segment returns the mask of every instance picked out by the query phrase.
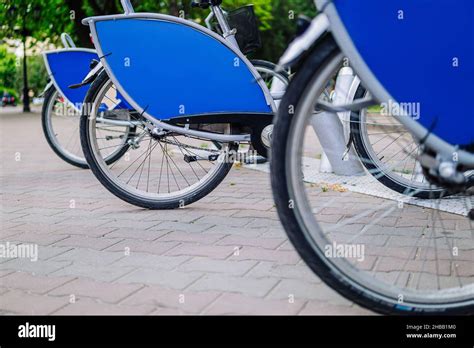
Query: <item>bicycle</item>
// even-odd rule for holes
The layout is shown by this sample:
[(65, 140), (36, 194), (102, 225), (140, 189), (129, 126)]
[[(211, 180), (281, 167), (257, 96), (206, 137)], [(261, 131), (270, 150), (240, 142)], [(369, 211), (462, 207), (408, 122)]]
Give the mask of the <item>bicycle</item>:
[(79, 168), (89, 168), (83, 156), (76, 134), (79, 134), (79, 118), (87, 88), (72, 89), (68, 87), (83, 79), (89, 73), (91, 62), (99, 58), (93, 49), (77, 48), (73, 40), (67, 33), (62, 33), (61, 38), (64, 48), (59, 50), (47, 51), (43, 53), (44, 62), (50, 79), (42, 94), (44, 98), (41, 120), (43, 132), (50, 147), (61, 159)]
[[(448, 191), (429, 182), (426, 178), (419, 162), (414, 154), (418, 154), (420, 150), (419, 145), (406, 128), (398, 121), (383, 111), (366, 109), (349, 112), (349, 144), (353, 145), (358, 157), (368, 173), (389, 189), (407, 196), (423, 199), (429, 199), (445, 197), (449, 195)], [(355, 77), (352, 84), (348, 100), (369, 98), (369, 94), (362, 84), (359, 78)]]
[[(474, 126), (468, 103), (469, 81), (473, 81), (472, 35), (464, 41), (455, 32), (465, 32), (466, 27), (473, 23), (471, 1), (458, 0), (455, 6), (438, 6), (419, 2), (341, 1), (315, 0), (322, 12), (313, 22), (307, 34), (280, 60), (283, 67), (298, 64), (299, 68), (282, 101), (274, 123), (274, 139), (271, 150), (271, 171), (272, 187), (279, 216), (289, 238), (304, 261), (323, 281), (342, 295), (360, 305), (380, 313), (393, 314), (458, 314), (474, 312), (473, 232), (473, 212)], [(310, 121), (318, 116), (316, 109), (331, 112), (358, 112), (379, 103), (386, 108), (393, 107), (389, 115), (406, 129), (419, 146), (420, 153), (406, 153), (418, 161), (425, 177), (433, 187), (441, 188), (453, 197), (442, 199), (445, 195), (426, 201), (411, 199), (419, 190), (403, 198), (377, 197), (354, 191), (352, 184), (357, 178), (323, 177), (334, 181), (325, 182), (313, 175), (310, 155), (317, 150), (310, 129)], [(369, 92), (361, 94), (350, 103), (334, 105), (326, 102), (321, 97), (327, 83), (348, 60)], [(444, 52), (452, 58), (445, 63), (443, 55), (433, 55), (426, 61), (422, 53)], [(421, 117), (408, 108), (416, 107), (422, 105)], [(452, 93), (458, 93), (455, 103), (446, 102)], [(460, 59), (463, 63), (462, 74), (455, 70)], [(388, 49), (402, 45), (406, 48), (394, 51)], [(329, 22), (332, 31), (328, 33), (324, 24)], [(393, 162), (391, 170), (398, 165)]]
[[(105, 69), (92, 84), (83, 103), (90, 106), (81, 119), (81, 141), (84, 154), (95, 176), (111, 193), (132, 204), (149, 209), (169, 209), (183, 207), (204, 197), (219, 185), (242, 154), (238, 151), (240, 144), (251, 144), (263, 155), (270, 141), (262, 137), (271, 122), (276, 107), (275, 100), (282, 92), (270, 93), (276, 82), (283, 87), (288, 84), (288, 76), (274, 73), (273, 66), (264, 65), (259, 71), (244, 55), (236, 38), (236, 31), (230, 27), (220, 6), (221, 0), (195, 2), (196, 7), (211, 9), (222, 30), (222, 36), (191, 21), (166, 15), (143, 13), (135, 13), (127, 1), (122, 2), (127, 9), (124, 15), (95, 17), (83, 20), (90, 26), (93, 40)], [(137, 131), (127, 141), (127, 152), (121, 159), (109, 165), (102, 159), (110, 147), (101, 145), (102, 138), (98, 124), (115, 116), (124, 126), (133, 125)], [(117, 90), (123, 95), (133, 108), (116, 108)], [(247, 15), (254, 10), (246, 6), (248, 25), (257, 28), (255, 17)], [(134, 40), (134, 33), (140, 33), (141, 40)], [(126, 48), (122, 42), (130, 43)]]
[[(88, 86), (96, 79), (103, 69), (95, 50), (81, 48), (77, 48), (71, 37), (64, 32), (61, 36), (64, 49), (49, 51), (43, 53), (45, 63), (50, 79), (42, 94), (45, 98), (42, 111), (42, 128), (48, 143), (54, 152), (63, 160), (77, 167), (85, 169), (89, 168), (82, 152), (79, 137), (74, 135), (79, 133), (79, 123), (83, 102), (88, 90)], [(108, 142), (108, 146), (120, 147), (124, 143), (120, 140), (127, 140), (128, 128), (114, 128), (105, 134), (105, 125), (102, 129), (102, 137)], [(275, 75), (275, 64), (262, 60), (251, 60), (264, 81), (270, 85)], [(254, 135), (252, 141), (259, 154), (267, 158), (267, 147), (258, 136)], [(108, 154), (107, 163), (112, 164), (125, 153), (126, 145), (116, 153)], [(289, 82), (289, 75), (285, 72), (280, 72), (276, 80), (281, 82), (286, 86)], [(125, 0), (122, 4), (126, 13), (133, 13), (133, 7)], [(131, 108), (122, 96), (118, 96), (126, 108)], [(104, 118), (103, 122), (108, 123), (113, 122), (113, 119)], [(251, 52), (249, 47), (246, 52)], [(223, 19), (227, 24), (227, 18)], [(212, 19), (212, 15), (208, 19)], [(240, 18), (236, 16), (232, 18)]]

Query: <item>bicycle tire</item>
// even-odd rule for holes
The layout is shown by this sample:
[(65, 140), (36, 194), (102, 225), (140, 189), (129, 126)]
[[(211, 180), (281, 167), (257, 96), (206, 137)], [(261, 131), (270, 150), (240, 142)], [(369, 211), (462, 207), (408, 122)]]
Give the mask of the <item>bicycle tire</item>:
[[(124, 189), (112, 180), (102, 168), (94, 154), (94, 150), (90, 140), (89, 127), (90, 118), (86, 109), (81, 118), (81, 123), (80, 127), (81, 135), (81, 142), (85, 157), (93, 173), (99, 181), (107, 190), (120, 199), (133, 205), (152, 210), (160, 210), (181, 208), (197, 201), (203, 198), (213, 191), (225, 178), (234, 164), (229, 162), (223, 163), (218, 172), (211, 179), (208, 183), (197, 190), (186, 193), (176, 198), (159, 200), (155, 199), (147, 199)], [(85, 103), (93, 105), (101, 90), (110, 80), (106, 72), (102, 71), (93, 83), (86, 96)], [(238, 144), (233, 144), (230, 149), (238, 150)]]
[[(361, 115), (360, 111), (356, 112), (352, 112), (351, 115), (350, 128), (354, 147), (362, 163), (369, 173), (381, 183), (388, 188), (401, 194), (407, 195), (422, 199), (438, 199), (449, 195), (446, 189), (432, 187), (434, 188), (423, 187), (414, 183), (410, 185), (396, 174), (391, 175), (386, 173), (377, 163), (379, 159), (372, 156), (369, 148), (372, 148), (372, 144), (364, 139), (363, 135), (363, 125), (360, 119)], [(361, 99), (366, 92), (365, 88), (360, 84), (355, 95), (355, 99)]]
[(330, 61), (337, 58), (343, 59), (339, 48), (331, 35), (326, 35), (318, 44), (307, 57), (294, 77), (284, 98), (274, 122), (274, 139), (271, 150), (271, 185), (278, 213), (281, 221), (291, 242), (304, 261), (319, 278), (342, 296), (366, 308), (382, 314), (417, 314), (422, 315), (445, 314), (473, 314), (474, 307), (471, 297), (466, 303), (458, 306), (427, 308), (412, 303), (408, 306), (398, 306), (392, 302), (384, 299), (356, 286), (333, 267), (329, 266), (324, 260), (324, 255), (316, 253), (302, 226), (299, 217), (290, 203), (293, 199), (290, 193), (287, 162), (289, 137), (292, 126), (292, 122), (295, 118), (290, 111), (292, 106), (296, 108), (306, 89)]
[(64, 161), (76, 167), (83, 169), (88, 169), (89, 167), (85, 158), (81, 160), (72, 156), (68, 156), (65, 152), (66, 150), (62, 149), (55, 139), (53, 139), (54, 135), (51, 134), (51, 130), (48, 124), (50, 121), (50, 103), (54, 102), (53, 98), (55, 99), (59, 94), (54, 86), (50, 86), (45, 93), (41, 116), (42, 129), (48, 144), (55, 154)]

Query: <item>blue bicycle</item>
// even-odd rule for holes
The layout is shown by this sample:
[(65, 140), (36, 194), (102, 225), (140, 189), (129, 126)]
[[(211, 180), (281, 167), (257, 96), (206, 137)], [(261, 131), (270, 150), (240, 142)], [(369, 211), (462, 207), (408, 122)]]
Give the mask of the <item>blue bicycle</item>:
[(80, 81), (89, 73), (91, 61), (99, 59), (94, 50), (76, 47), (75, 43), (67, 33), (62, 33), (61, 38), (64, 48), (43, 53), (45, 64), (50, 80), (43, 92), (44, 100), (42, 111), (42, 126), (45, 137), (52, 150), (63, 160), (75, 166), (82, 168), (88, 168), (87, 163), (83, 156), (78, 135), (79, 131), (79, 122), (83, 101), (88, 89), (85, 85), (74, 90), (68, 87)]
[[(275, 73), (275, 66), (261, 61), (249, 61), (241, 50), (248, 45), (238, 37), (245, 31), (254, 32), (258, 29), (252, 7), (239, 8), (238, 17), (233, 13), (223, 13), (220, 0), (205, 1), (201, 0), (194, 5), (200, 8), (210, 8), (221, 29), (221, 35), (191, 21), (166, 15), (149, 13), (135, 13), (127, 1), (123, 1), (126, 14), (88, 18), (83, 21), (90, 27), (94, 43), (104, 70), (98, 73), (85, 98), (80, 128), (83, 153), (91, 169), (100, 182), (114, 195), (134, 205), (151, 209), (169, 209), (183, 207), (203, 198), (221, 183), (236, 161), (245, 160), (242, 147), (251, 144), (260, 155), (265, 155), (270, 144), (269, 133), (277, 102), (289, 82), (287, 73)], [(110, 151), (117, 151), (117, 147), (126, 151), (120, 159), (112, 163), (106, 161)], [(122, 144), (108, 144), (112, 137), (104, 135), (104, 131), (115, 133), (117, 139), (126, 139)], [(241, 20), (240, 30), (231, 27), (229, 18)], [(243, 35), (244, 39), (252, 38), (252, 35)], [(125, 100), (129, 106), (122, 105)]]
[[(280, 217), (290, 239), (306, 263), (319, 277), (342, 295), (363, 306), (382, 313), (455, 314), (474, 313), (474, 198), (474, 116), (471, 105), (474, 76), (474, 3), (470, 0), (440, 1), (362, 0), (356, 1), (334, 0), (316, 0), (318, 8), (323, 11), (313, 22), (306, 35), (299, 39), (282, 59), (282, 64), (288, 66), (297, 64), (299, 68), (282, 102), (274, 124), (271, 170), (273, 191)], [(375, 126), (389, 130), (396, 123), (397, 129), (391, 141), (400, 141), (402, 133), (418, 144), (415, 151), (407, 151), (399, 159), (413, 158), (420, 164), (423, 174), (433, 188), (441, 188), (451, 197), (443, 199), (443, 194), (434, 194), (427, 201), (415, 198), (417, 191), (412, 190), (404, 197), (370, 189), (375, 179), (314, 174), (315, 154), (319, 146), (311, 126), (320, 115), (317, 110), (357, 113), (374, 107), (381, 112), (371, 118)], [(333, 106), (320, 97), (328, 83), (343, 65), (353, 66), (368, 92), (362, 93), (350, 104)], [(329, 22), (331, 33), (326, 30)]]

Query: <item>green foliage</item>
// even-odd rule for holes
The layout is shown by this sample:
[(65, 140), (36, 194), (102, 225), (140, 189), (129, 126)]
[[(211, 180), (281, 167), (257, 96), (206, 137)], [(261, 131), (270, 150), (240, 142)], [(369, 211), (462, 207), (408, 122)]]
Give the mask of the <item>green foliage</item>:
[(12, 53), (8, 52), (6, 45), (0, 45), (0, 86), (3, 86), (3, 88), (13, 88), (15, 84), (17, 65), (16, 67), (17, 61), (16, 56)]
[[(81, 20), (87, 16), (122, 13), (123, 11), (119, 0), (3, 0), (0, 6), (0, 38), (23, 40), (24, 36), (32, 38), (29, 42), (33, 45), (38, 41), (47, 41), (59, 44), (59, 37), (62, 32), (71, 33), (78, 46), (91, 46), (88, 28), (82, 25)], [(276, 62), (294, 37), (296, 29), (296, 20), (299, 14), (304, 14), (312, 18), (317, 13), (312, 0), (224, 0), (223, 9), (230, 10), (253, 3), (259, 22), (259, 26), (262, 37), (263, 47), (252, 56)], [(190, 8), (191, 0), (131, 0), (137, 12), (150, 12), (184, 16), (203, 24), (208, 12)], [(22, 65), (17, 65), (17, 58), (12, 54), (7, 52), (6, 47), (0, 46), (0, 85), (20, 91), (22, 83)], [(27, 57), (28, 68), (29, 86), (37, 94), (41, 92), (46, 82), (47, 76), (41, 56)]]
[(50, 40), (56, 41), (61, 33), (72, 29), (72, 22), (70, 16), (69, 8), (65, 6), (63, 0), (2, 0), (3, 3), (0, 12), (0, 37), (15, 39), (22, 39), (24, 36), (34, 38), (32, 42)]
[(257, 17), (258, 17), (261, 31), (271, 30), (272, 23), (273, 19), (272, 6), (272, 0), (255, 0), (251, 1), (247, 0), (224, 0), (223, 4), (223, 8), (230, 10), (245, 6), (250, 4), (254, 5), (254, 9)]
[(271, 17), (272, 19), (270, 23), (271, 30), (261, 30), (263, 47), (256, 55), (262, 58), (275, 62), (277, 62), (287, 47), (290, 42), (294, 39), (297, 27), (296, 22), (299, 15), (305, 15), (310, 18), (314, 18), (316, 14), (316, 10), (313, 1), (303, 0), (269, 0), (271, 3)]
[[(43, 90), (47, 83), (48, 75), (44, 63), (42, 55), (35, 55), (27, 57), (27, 62), (28, 84), (29, 89), (33, 91), (35, 96), (38, 96)], [(20, 61), (20, 65), (16, 72), (15, 89), (21, 93), (23, 86), (23, 70), (22, 72), (23, 57)]]
[[(235, 9), (246, 5), (253, 4), (259, 21), (259, 27), (262, 35), (263, 47), (260, 51), (255, 53), (254, 56), (259, 58), (277, 61), (295, 35), (296, 29), (296, 20), (299, 14), (303, 14), (313, 18), (316, 14), (316, 9), (312, 0), (224, 0), (222, 5), (224, 9), (229, 10)], [(204, 24), (204, 20), (209, 12), (190, 8), (191, 0), (131, 0), (134, 7), (137, 12), (142, 12), (163, 13), (177, 16), (184, 14), (186, 18), (194, 20), (199, 23)], [(120, 13), (122, 10), (119, 0), (83, 0), (83, 7), (87, 16), (115, 13)]]
[[(58, 35), (64, 31), (71, 33), (80, 46), (90, 46), (90, 41), (88, 37), (88, 28), (79, 23), (84, 16), (90, 16), (119, 13), (123, 11), (119, 0), (13, 0), (5, 0), (4, 10), (0, 11), (0, 21), (1, 25), (0, 34), (4, 37), (19, 37), (20, 30), (24, 23), (21, 15), (22, 11), (28, 13), (26, 24), (28, 35), (41, 40), (49, 38), (54, 42), (58, 41)], [(276, 61), (293, 38), (296, 30), (296, 19), (299, 14), (304, 14), (312, 18), (317, 13), (312, 0), (224, 0), (223, 5), (225, 9), (230, 10), (246, 5), (253, 4), (258, 18), (264, 46), (256, 55), (260, 58)], [(147, 12), (162, 13), (174, 15), (183, 15), (202, 24), (208, 12), (190, 8), (191, 0), (131, 0), (137, 12)], [(11, 16), (10, 12), (13, 7), (17, 9)]]

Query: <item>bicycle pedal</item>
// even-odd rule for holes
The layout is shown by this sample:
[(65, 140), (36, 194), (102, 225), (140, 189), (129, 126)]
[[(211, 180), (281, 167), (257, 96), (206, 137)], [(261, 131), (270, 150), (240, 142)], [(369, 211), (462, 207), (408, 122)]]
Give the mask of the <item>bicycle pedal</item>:
[(209, 155), (208, 160), (212, 162), (216, 161), (219, 157), (220, 156), (216, 154), (214, 155)]
[(197, 156), (184, 155), (184, 161), (187, 163), (195, 162), (198, 161)]
[(124, 137), (124, 135), (120, 135), (118, 136), (107, 136), (106, 135), (105, 140), (108, 141), (116, 139), (123, 139)]

